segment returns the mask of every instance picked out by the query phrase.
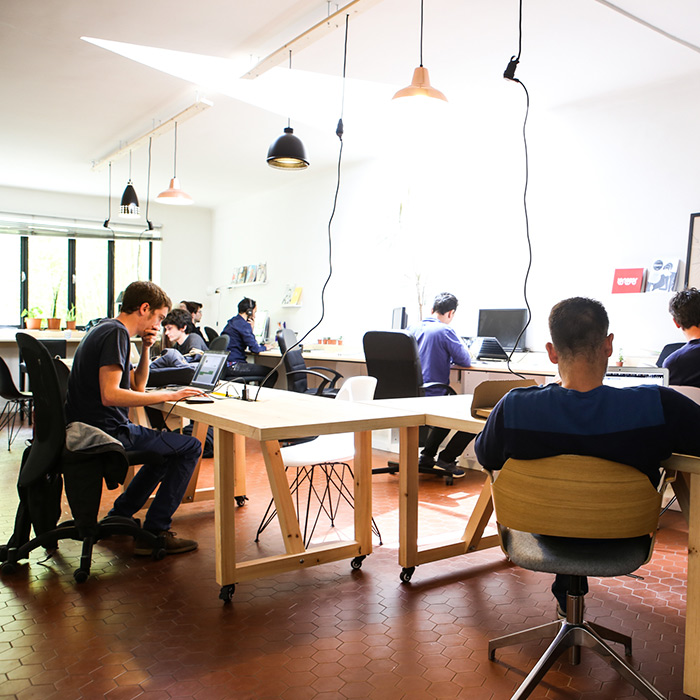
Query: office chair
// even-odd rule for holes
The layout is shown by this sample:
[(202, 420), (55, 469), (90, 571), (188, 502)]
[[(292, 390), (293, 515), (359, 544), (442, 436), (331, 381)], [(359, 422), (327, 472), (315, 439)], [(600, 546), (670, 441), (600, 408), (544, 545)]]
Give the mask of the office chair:
[(665, 360), (668, 356), (685, 345), (685, 342), (677, 342), (675, 343), (671, 343), (664, 346), (659, 355), (656, 362), (656, 367), (662, 367)]
[[(363, 345), (368, 375), (377, 378), (376, 399), (403, 398), (422, 396), (427, 388), (439, 388), (452, 395), (457, 394), (449, 385), (435, 382), (424, 383), (416, 339), (409, 333), (402, 330), (368, 331), (363, 338)], [(452, 475), (430, 467), (419, 467), (419, 472), (443, 477), (449, 486), (453, 483)], [(373, 468), (372, 473), (397, 473), (399, 464), (390, 460), (387, 467)], [(429, 426), (421, 426), (419, 433), (419, 445), (423, 445), (428, 434)]]
[(497, 648), (554, 636), (553, 641), (512, 697), (520, 699), (529, 695), (563, 651), (570, 649), (570, 662), (575, 665), (580, 662), (580, 647), (585, 646), (599, 654), (645, 697), (660, 700), (664, 697), (606, 643), (605, 639), (623, 644), (627, 656), (631, 655), (631, 637), (583, 620), (584, 596), (581, 589), (584, 576), (621, 576), (633, 572), (649, 560), (653, 550), (654, 536), (658, 523), (661, 495), (645, 475), (630, 466), (592, 457), (573, 455), (563, 455), (544, 459), (508, 460), (500, 472), (495, 472), (492, 487), (494, 505), (502, 548), (512, 562), (528, 570), (569, 575), (566, 618), (489, 641), (489, 660), (494, 660)]
[[(277, 332), (276, 337), (281, 351), (284, 355), (284, 362), (287, 380), (287, 388), (291, 391), (332, 398), (338, 394), (339, 390), (336, 386), (337, 381), (344, 376), (333, 369), (321, 366), (306, 367), (300, 346), (293, 347), (297, 341), (295, 333), (289, 329), (282, 329)], [(308, 388), (307, 379), (310, 375), (318, 378), (321, 382), (317, 388)]]
[[(318, 436), (312, 441), (281, 448), (280, 452), (285, 465), (285, 470), (296, 469), (296, 474), (290, 487), (291, 493), (296, 499), (297, 516), (301, 524), (303, 518), (303, 536), (304, 546), (308, 548), (316, 528), (321, 512), (325, 513), (333, 528), (341, 498), (353, 508), (355, 497), (344, 481), (346, 469), (354, 479), (353, 472), (347, 462), (354, 458), (354, 433), (345, 433)], [(376, 378), (362, 376), (348, 378), (339, 391), (335, 399), (339, 401), (372, 401), (376, 384)], [(255, 542), (259, 542), (259, 536), (278, 514), (271, 500), (256, 533)], [(319, 504), (319, 508), (311, 525), (309, 525), (312, 495)], [(309, 483), (305, 506), (301, 501), (299, 487), (305, 483)], [(322, 475), (321, 479), (325, 481), (322, 490), (317, 487), (314, 478), (320, 471)], [(372, 519), (372, 529), (382, 545), (381, 535), (374, 519)]]
[(227, 351), (228, 345), (230, 339), (228, 335), (222, 334), (212, 339), (209, 344), (209, 349), (215, 351)]
[(214, 329), (210, 327), (206, 326), (204, 328), (204, 332), (206, 336), (207, 343), (210, 344), (213, 340), (219, 336), (219, 333)]
[[(39, 342), (46, 347), (52, 357), (67, 358), (67, 341), (64, 339), (42, 339)], [(19, 367), (20, 371), (19, 376), (20, 390), (24, 391), (25, 385), (25, 379), (27, 372), (26, 364), (24, 360), (20, 349), (20, 363)]]
[(18, 416), (21, 424), (26, 410), (31, 425), (32, 393), (18, 390), (14, 383), (10, 370), (4, 359), (0, 358), (0, 395), (6, 402), (0, 414), (0, 430), (7, 426), (8, 436), (8, 452), (19, 431), (19, 426), (15, 431), (15, 424)]
[[(8, 544), (0, 548), (3, 574), (15, 572), (18, 562), (39, 546), (53, 552), (61, 539), (74, 539), (82, 542), (80, 565), (73, 575), (79, 584), (89, 577), (93, 545), (97, 540), (116, 535), (130, 535), (153, 546), (153, 558), (158, 559), (165, 555), (163, 539), (141, 529), (134, 519), (110, 515), (97, 522), (103, 482), (112, 490), (123, 480), (129, 463), (143, 463), (151, 455), (143, 452), (126, 452), (120, 444), (103, 434), (107, 440), (91, 450), (71, 451), (66, 448), (67, 435), (64, 410), (64, 398), (54, 362), (46, 347), (32, 336), (21, 332), (16, 335), (33, 388), (34, 410), (36, 417), (32, 445), (24, 451), (18, 481), (20, 500), (13, 533)], [(57, 525), (61, 512), (61, 493), (64, 484), (73, 519)], [(36, 536), (29, 538), (32, 527)]]

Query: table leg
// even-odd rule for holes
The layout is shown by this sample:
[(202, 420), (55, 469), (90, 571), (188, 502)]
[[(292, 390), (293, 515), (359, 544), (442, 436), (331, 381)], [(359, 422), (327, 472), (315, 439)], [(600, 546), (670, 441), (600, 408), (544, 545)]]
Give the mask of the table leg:
[(241, 456), (236, 454), (236, 449), (240, 444), (232, 433), (227, 432), (218, 428), (214, 428), (214, 463), (215, 485), (215, 524), (216, 574), (217, 582), (222, 586), (236, 583), (235, 509), (234, 490), (235, 469), (240, 466)]
[(400, 494), (399, 505), (399, 565), (405, 568), (414, 567), (417, 563), (416, 559), (418, 544), (418, 469), (419, 431), (418, 427), (400, 428), (399, 485)]
[(690, 501), (688, 545), (686, 624), (684, 666), (684, 684), (683, 689), (685, 694), (695, 698), (700, 698), (700, 666), (697, 661), (700, 654), (700, 529), (698, 525), (696, 516), (700, 511), (700, 474), (686, 474), (690, 481)]
[(372, 477), (371, 473), (372, 451), (371, 432), (366, 432), (355, 433), (354, 480), (354, 517), (355, 539), (359, 542), (361, 555), (366, 555), (372, 553), (372, 529), (371, 525), (372, 513)]

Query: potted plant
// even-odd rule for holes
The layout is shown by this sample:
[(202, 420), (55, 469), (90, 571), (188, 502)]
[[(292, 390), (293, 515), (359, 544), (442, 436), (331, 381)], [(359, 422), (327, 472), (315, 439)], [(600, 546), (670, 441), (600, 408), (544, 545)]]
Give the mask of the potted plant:
[(66, 329), (71, 330), (76, 330), (76, 309), (74, 303), (67, 312), (66, 315)]
[(57, 310), (57, 306), (58, 298), (60, 291), (60, 282), (53, 290), (52, 310), (52, 314), (47, 320), (47, 328), (50, 330), (60, 330), (61, 319), (56, 316)]
[(623, 366), (624, 360), (623, 353), (622, 349), (620, 349), (618, 355), (618, 359), (616, 363), (616, 366), (621, 367)]
[(43, 311), (40, 307), (36, 306), (29, 309), (24, 309), (21, 314), (21, 317), (25, 319), (25, 325), (27, 329), (32, 329), (37, 330), (41, 328), (43, 317)]

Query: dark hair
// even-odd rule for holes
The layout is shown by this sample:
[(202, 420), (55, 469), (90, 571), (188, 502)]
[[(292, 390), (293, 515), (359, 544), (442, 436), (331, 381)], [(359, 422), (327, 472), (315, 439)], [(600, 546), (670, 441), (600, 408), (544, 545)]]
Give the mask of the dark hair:
[(238, 307), (238, 313), (241, 314), (248, 312), (252, 312), (256, 305), (256, 301), (250, 298), (246, 297), (239, 302)]
[(188, 301), (183, 300), (180, 303), (185, 305), (188, 312), (192, 315), (196, 313), (201, 309), (203, 305), (201, 303), (193, 301)]
[(696, 326), (700, 326), (700, 292), (695, 287), (678, 292), (669, 302), (669, 311), (676, 322), (682, 329), (686, 329)]
[(581, 354), (592, 355), (601, 346), (608, 334), (609, 321), (607, 313), (603, 305), (596, 300), (580, 297), (574, 297), (560, 302), (553, 307), (549, 316), (549, 329), (553, 344), (558, 353), (562, 355), (576, 355)]
[(152, 282), (148, 281), (135, 281), (128, 285), (124, 291), (121, 306), (121, 312), (128, 314), (137, 311), (145, 302), (149, 305), (152, 311), (163, 308), (171, 308), (172, 304), (170, 298), (159, 286)]
[(445, 314), (449, 312), (457, 309), (458, 303), (456, 296), (450, 293), (439, 293), (434, 300), (432, 310), (433, 313), (437, 312), (441, 314)]
[(192, 323), (190, 312), (180, 308), (171, 310), (162, 322), (162, 326), (171, 325), (181, 330), (184, 329), (188, 333), (190, 332), (189, 328)]

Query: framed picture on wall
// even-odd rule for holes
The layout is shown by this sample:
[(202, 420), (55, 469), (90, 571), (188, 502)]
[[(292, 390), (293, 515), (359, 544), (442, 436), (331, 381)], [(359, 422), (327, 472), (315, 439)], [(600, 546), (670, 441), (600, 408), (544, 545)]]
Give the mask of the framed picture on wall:
[(685, 277), (685, 288), (693, 287), (700, 288), (700, 213), (692, 213), (690, 217), (689, 235), (686, 264)]

